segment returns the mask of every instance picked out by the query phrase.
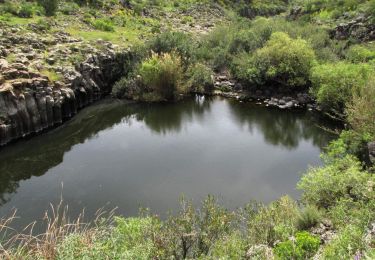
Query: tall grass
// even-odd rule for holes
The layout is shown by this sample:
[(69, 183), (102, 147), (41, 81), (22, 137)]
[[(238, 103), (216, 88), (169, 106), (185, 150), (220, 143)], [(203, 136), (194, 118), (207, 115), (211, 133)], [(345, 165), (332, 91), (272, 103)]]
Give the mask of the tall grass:
[[(98, 227), (104, 225), (110, 226), (113, 222), (115, 209), (108, 212), (100, 208), (95, 214), (94, 220), (90, 222), (85, 222), (85, 213), (84, 209), (75, 219), (69, 219), (69, 206), (65, 204), (62, 199), (57, 205), (50, 204), (50, 208), (45, 213), (41, 223), (35, 221), (26, 226), (25, 228), (19, 231), (13, 228), (12, 223), (18, 218), (16, 209), (10, 216), (0, 219), (0, 234), (3, 234), (0, 238), (0, 259), (56, 259), (58, 246), (61, 243), (71, 234), (80, 234), (91, 239), (96, 236), (99, 230)], [(36, 234), (34, 228), (40, 224), (44, 227), (44, 231)]]

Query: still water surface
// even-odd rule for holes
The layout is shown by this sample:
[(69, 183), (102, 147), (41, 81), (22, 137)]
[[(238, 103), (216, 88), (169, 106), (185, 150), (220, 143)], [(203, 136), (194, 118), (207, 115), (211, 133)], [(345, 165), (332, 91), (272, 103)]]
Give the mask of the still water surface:
[(319, 155), (322, 149), (334, 136), (322, 130), (320, 126), (329, 127), (327, 123), (311, 112), (303, 111), (282, 111), (227, 99), (198, 97), (173, 104), (128, 104), (121, 101), (103, 101), (82, 111), (72, 120), (51, 132), (0, 149), (0, 217), (9, 214), (16, 207), (19, 215), (18, 226), (41, 218), (50, 203), (57, 203), (62, 195), (73, 216), (85, 208), (88, 216), (101, 207), (118, 207), (117, 213), (128, 216), (137, 215), (139, 207), (150, 207), (153, 213), (162, 214), (178, 208), (178, 198), (183, 194), (198, 204), (207, 194), (217, 195), (226, 207), (231, 208), (242, 206), (251, 200), (269, 202), (285, 194), (298, 198), (299, 194), (295, 187), (303, 172), (311, 165), (322, 164)]

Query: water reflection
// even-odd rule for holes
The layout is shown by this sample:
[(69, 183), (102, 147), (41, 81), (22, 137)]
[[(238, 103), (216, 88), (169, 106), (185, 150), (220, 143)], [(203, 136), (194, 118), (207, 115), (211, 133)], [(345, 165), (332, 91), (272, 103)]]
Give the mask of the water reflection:
[(230, 109), (238, 123), (244, 127), (248, 128), (251, 133), (256, 129), (263, 134), (265, 141), (270, 144), (292, 150), (297, 148), (301, 140), (311, 140), (314, 145), (319, 147), (323, 147), (332, 139), (332, 135), (328, 134), (321, 134), (322, 131), (321, 126), (333, 128), (336, 126), (332, 122), (328, 122), (318, 114), (306, 111), (291, 111), (289, 110), (281, 111), (276, 108), (269, 108), (248, 103), (244, 104), (234, 101), (230, 101)]
[[(170, 208), (172, 200), (177, 202), (177, 194), (185, 190), (200, 196), (216, 191), (237, 203), (261, 193), (260, 199), (269, 200), (286, 193), (292, 193), (297, 179), (308, 163), (317, 163), (320, 150), (333, 137), (321, 130), (317, 125), (330, 126), (312, 113), (282, 111), (216, 98), (206, 98), (200, 97), (173, 104), (131, 104), (120, 101), (107, 100), (83, 110), (72, 120), (51, 132), (0, 149), (0, 204), (8, 207), (27, 207), (27, 200), (44, 187), (50, 188), (37, 198), (47, 205), (52, 197), (61, 180), (70, 181), (69, 196), (80, 205), (104, 206), (96, 204), (98, 199), (115, 201), (115, 205), (123, 205), (129, 213), (139, 206), (129, 200), (139, 199), (142, 204), (154, 197), (153, 208), (162, 210)], [(264, 153), (279, 159), (272, 164), (261, 162)], [(96, 190), (106, 183), (108, 191)], [(31, 180), (32, 176), (42, 176), (35, 179)], [(12, 201), (12, 196), (18, 199)]]

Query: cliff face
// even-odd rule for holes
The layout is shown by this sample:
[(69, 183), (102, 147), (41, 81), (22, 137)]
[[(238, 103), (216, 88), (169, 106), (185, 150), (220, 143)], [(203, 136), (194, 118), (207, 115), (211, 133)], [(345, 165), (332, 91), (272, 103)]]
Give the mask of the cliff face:
[(78, 110), (94, 102), (110, 92), (112, 84), (122, 76), (125, 72), (124, 62), (132, 57), (129, 51), (117, 52), (106, 50), (102, 54), (90, 55), (87, 59), (74, 69), (70, 68), (63, 71), (64, 78), (62, 81), (52, 82), (46, 77), (36, 72), (30, 71), (23, 63), (14, 63), (10, 64), (4, 59), (0, 59), (0, 145), (5, 145), (11, 141), (52, 127), (60, 124), (65, 120), (70, 118), (76, 114)]

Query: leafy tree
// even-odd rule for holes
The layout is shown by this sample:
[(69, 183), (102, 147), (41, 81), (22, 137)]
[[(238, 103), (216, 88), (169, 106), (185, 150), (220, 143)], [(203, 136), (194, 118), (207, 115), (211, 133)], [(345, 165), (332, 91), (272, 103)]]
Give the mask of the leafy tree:
[(41, 5), (45, 10), (46, 17), (47, 16), (54, 16), (58, 8), (59, 0), (38, 0), (39, 5)]
[(355, 64), (340, 62), (336, 63), (325, 64), (317, 66), (312, 69), (312, 80), (313, 86), (312, 93), (316, 96), (317, 100), (324, 108), (341, 112), (347, 103), (351, 101), (352, 93), (361, 89), (366, 83), (373, 70), (369, 64)]
[(250, 56), (245, 64), (247, 63), (247, 65), (241, 73), (242, 77), (251, 83), (258, 85), (275, 84), (292, 88), (298, 88), (305, 87), (309, 82), (311, 68), (315, 60), (315, 55), (313, 50), (305, 40), (299, 39), (292, 39), (285, 33), (277, 32), (272, 34), (270, 39), (263, 48), (257, 50), (254, 55)]

